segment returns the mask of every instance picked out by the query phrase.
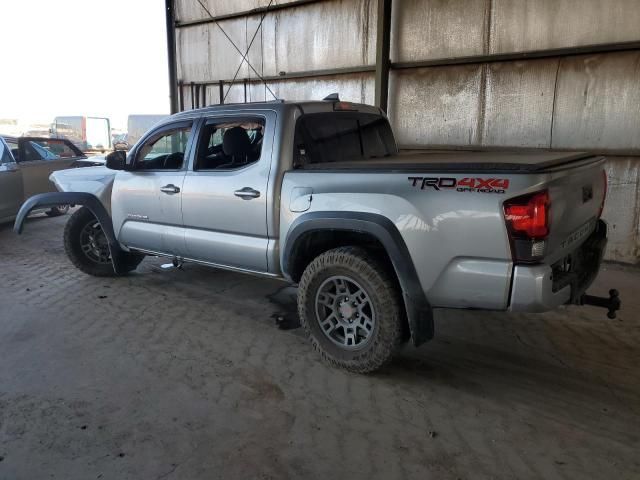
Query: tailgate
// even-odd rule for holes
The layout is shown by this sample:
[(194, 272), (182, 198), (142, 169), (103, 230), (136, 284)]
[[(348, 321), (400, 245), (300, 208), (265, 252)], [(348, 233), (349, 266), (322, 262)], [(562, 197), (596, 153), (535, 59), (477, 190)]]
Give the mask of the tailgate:
[(565, 257), (584, 243), (589, 236), (595, 229), (603, 204), (606, 193), (606, 177), (604, 171), (604, 157), (596, 161), (592, 158), (587, 161), (549, 172), (551, 177), (547, 185), (551, 202), (550, 207), (550, 231), (545, 250), (545, 263), (553, 263)]

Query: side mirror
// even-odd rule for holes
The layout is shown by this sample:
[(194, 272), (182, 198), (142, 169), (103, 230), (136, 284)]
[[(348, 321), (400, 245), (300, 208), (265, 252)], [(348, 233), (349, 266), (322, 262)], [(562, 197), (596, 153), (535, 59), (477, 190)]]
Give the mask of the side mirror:
[(106, 156), (106, 167), (110, 169), (117, 170), (125, 170), (126, 164), (126, 152), (117, 150), (110, 153)]

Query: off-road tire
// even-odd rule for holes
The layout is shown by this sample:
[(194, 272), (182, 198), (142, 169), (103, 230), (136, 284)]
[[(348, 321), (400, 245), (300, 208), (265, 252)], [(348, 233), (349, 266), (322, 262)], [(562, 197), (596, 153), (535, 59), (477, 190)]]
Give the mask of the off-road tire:
[(69, 205), (61, 205), (59, 206), (55, 206), (48, 210), (46, 213), (49, 217), (55, 217), (65, 215), (69, 210)]
[[(299, 283), (298, 308), (301, 323), (314, 348), (328, 364), (358, 373), (368, 373), (377, 370), (391, 359), (403, 342), (403, 309), (401, 305), (401, 297), (393, 272), (371, 254), (360, 247), (347, 246), (330, 250), (316, 257), (306, 268)], [(368, 295), (375, 312), (375, 321), (370, 340), (361, 349), (349, 350), (337, 345), (322, 331), (316, 310), (316, 296), (324, 281), (336, 276), (346, 277), (356, 281)]]
[[(99, 263), (91, 259), (83, 250), (81, 246), (81, 235), (85, 227), (89, 224), (98, 222), (96, 218), (88, 208), (82, 207), (71, 215), (65, 227), (64, 234), (64, 245), (67, 255), (71, 261), (78, 269), (87, 274), (99, 277), (112, 277), (122, 275), (116, 273), (111, 262), (105, 263)], [(126, 269), (126, 273), (135, 269), (145, 256), (132, 253), (127, 259)]]

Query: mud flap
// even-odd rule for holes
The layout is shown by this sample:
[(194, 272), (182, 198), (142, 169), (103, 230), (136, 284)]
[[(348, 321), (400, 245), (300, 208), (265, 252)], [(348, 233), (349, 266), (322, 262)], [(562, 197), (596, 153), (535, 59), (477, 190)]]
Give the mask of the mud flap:
[(120, 274), (128, 273), (127, 267), (132, 260), (132, 256), (137, 255), (125, 251), (120, 248), (114, 233), (111, 217), (104, 206), (95, 195), (82, 192), (54, 192), (39, 194), (31, 197), (25, 201), (19, 211), (14, 224), (14, 232), (21, 235), (24, 225), (24, 221), (31, 211), (37, 208), (41, 208), (67, 204), (72, 205), (81, 205), (89, 209), (99, 222), (108, 241), (113, 266), (115, 273)]
[(434, 327), (433, 310), (427, 303), (413, 301), (406, 293), (403, 295), (411, 336), (411, 340), (416, 347), (434, 338)]

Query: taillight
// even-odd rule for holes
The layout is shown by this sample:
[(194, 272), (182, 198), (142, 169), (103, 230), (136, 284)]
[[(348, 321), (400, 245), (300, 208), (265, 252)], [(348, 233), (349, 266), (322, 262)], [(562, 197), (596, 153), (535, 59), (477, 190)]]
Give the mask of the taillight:
[(506, 224), (511, 242), (513, 256), (515, 261), (532, 262), (538, 261), (544, 256), (546, 244), (545, 240), (548, 236), (550, 231), (550, 208), (551, 204), (548, 190), (538, 192), (513, 198), (505, 201), (503, 206)]
[(606, 170), (602, 170), (603, 184), (603, 195), (602, 200), (599, 211), (598, 218), (600, 218), (603, 212), (603, 211), (608, 190), (608, 179)]
[(548, 191), (544, 191), (529, 195), (514, 198), (504, 202), (504, 209), (507, 226), (514, 238), (543, 239), (547, 237), (549, 233), (549, 215), (550, 201)]

